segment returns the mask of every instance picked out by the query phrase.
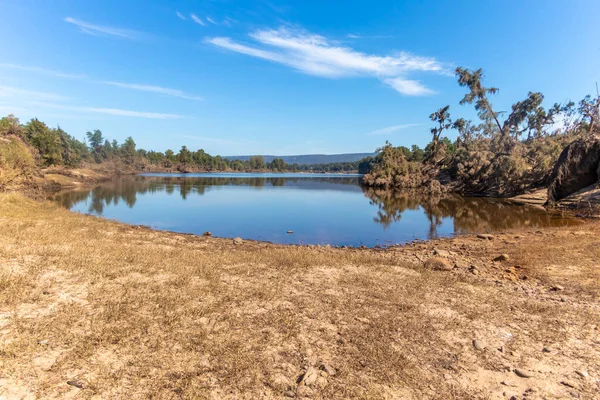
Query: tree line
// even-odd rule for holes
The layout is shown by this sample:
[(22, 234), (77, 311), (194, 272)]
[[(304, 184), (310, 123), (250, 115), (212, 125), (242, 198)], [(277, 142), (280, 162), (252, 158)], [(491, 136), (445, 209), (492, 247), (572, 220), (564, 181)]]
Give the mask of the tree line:
[(12, 115), (0, 119), (0, 136), (14, 135), (35, 149), (39, 164), (45, 167), (52, 166), (79, 167), (83, 162), (99, 164), (106, 162), (117, 162), (135, 171), (154, 170), (175, 170), (183, 172), (194, 171), (237, 171), (241, 172), (262, 171), (285, 172), (357, 172), (359, 162), (339, 162), (323, 164), (288, 164), (280, 157), (266, 163), (263, 156), (254, 156), (247, 160), (230, 160), (219, 155), (213, 156), (200, 149), (194, 151), (183, 145), (177, 153), (170, 149), (162, 152), (138, 148), (133, 138), (128, 136), (122, 144), (115, 140), (108, 140), (100, 130), (88, 131), (84, 140), (79, 140), (68, 134), (59, 126), (52, 128), (35, 118), (24, 124)]

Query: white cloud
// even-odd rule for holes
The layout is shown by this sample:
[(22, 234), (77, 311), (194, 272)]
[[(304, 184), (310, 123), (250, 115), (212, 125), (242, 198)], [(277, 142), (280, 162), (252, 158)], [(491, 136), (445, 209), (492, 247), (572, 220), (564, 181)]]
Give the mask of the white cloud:
[(408, 80), (401, 78), (392, 78), (384, 80), (384, 82), (402, 94), (415, 96), (424, 95), (434, 94), (435, 92), (431, 90), (424, 86), (421, 82), (413, 80)]
[(110, 36), (129, 39), (136, 39), (138, 33), (134, 31), (125, 29), (102, 26), (96, 25), (72, 18), (73, 17), (67, 17), (63, 20), (79, 27), (82, 32), (92, 35), (97, 36)]
[(137, 84), (113, 81), (103, 81), (91, 79), (86, 74), (72, 74), (31, 66), (25, 66), (13, 64), (4, 64), (0, 63), (0, 67), (10, 68), (34, 72), (63, 78), (72, 79), (85, 80), (90, 82), (120, 87), (141, 91), (158, 93), (190, 100), (203, 100), (203, 97), (191, 95), (185, 93), (180, 90), (162, 87), (153, 85)]
[(60, 105), (49, 103), (38, 102), (32, 104), (53, 108), (85, 113), (94, 113), (119, 116), (135, 117), (151, 119), (178, 119), (183, 117), (175, 114), (145, 112), (121, 109), (111, 108), (85, 107), (64, 105)]
[(182, 14), (178, 11), (176, 11), (176, 13), (177, 17), (178, 17), (182, 20), (187, 20), (187, 18)]
[(192, 100), (203, 100), (202, 97), (190, 95), (183, 92), (179, 90), (150, 85), (134, 84), (120, 82), (110, 81), (102, 81), (103, 84), (105, 84), (119, 87), (142, 91), (164, 94), (185, 99)]
[(8, 98), (15, 99), (15, 98), (28, 101), (60, 101), (68, 99), (63, 96), (53, 93), (34, 91), (24, 89), (2, 86), (0, 86), (0, 98)]
[(194, 14), (190, 14), (191, 19), (195, 22), (203, 26), (207, 25), (206, 24), (205, 22)]
[(75, 74), (65, 73), (57, 71), (31, 66), (26, 66), (14, 64), (4, 63), (0, 63), (0, 67), (4, 68), (8, 68), (28, 71), (35, 72), (47, 75), (50, 75), (63, 78), (74, 79), (84, 79), (88, 77), (84, 74)]
[(406, 52), (401, 52), (386, 56), (371, 55), (363, 53), (329, 40), (322, 36), (300, 31), (292, 31), (285, 28), (274, 30), (260, 30), (253, 32), (249, 35), (258, 44), (249, 45), (236, 42), (226, 37), (207, 38), (207, 42), (229, 50), (283, 64), (307, 74), (330, 78), (336, 78), (358, 76), (375, 77), (401, 93), (407, 95), (421, 95), (434, 93), (418, 81), (406, 79), (406, 75), (415, 72), (429, 72), (439, 74), (447, 73), (445, 66), (434, 58), (417, 56)]
[(372, 131), (366, 134), (369, 136), (380, 135), (384, 135), (396, 132), (412, 127), (416, 126), (420, 126), (422, 124), (403, 124), (399, 125), (396, 125), (383, 128)]
[(209, 17), (206, 17), (206, 20), (214, 25), (218, 25), (218, 23)]

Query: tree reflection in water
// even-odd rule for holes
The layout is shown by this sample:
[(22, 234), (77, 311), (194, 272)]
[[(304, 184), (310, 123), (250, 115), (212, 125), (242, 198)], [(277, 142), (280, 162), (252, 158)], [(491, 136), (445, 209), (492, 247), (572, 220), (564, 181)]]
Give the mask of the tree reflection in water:
[(229, 186), (250, 186), (256, 188), (291, 186), (299, 189), (345, 191), (364, 193), (372, 206), (377, 207), (377, 211), (373, 221), (387, 229), (392, 225), (401, 223), (402, 217), (407, 211), (423, 212), (429, 222), (428, 238), (437, 238), (440, 225), (449, 219), (453, 221), (453, 230), (455, 234), (504, 230), (514, 228), (553, 226), (577, 223), (574, 220), (555, 215), (534, 207), (520, 206), (497, 200), (477, 198), (466, 198), (455, 195), (434, 196), (412, 192), (401, 192), (360, 187), (358, 177), (262, 177), (241, 178), (237, 177), (194, 177), (136, 176), (122, 178), (101, 184), (90, 190), (65, 192), (56, 195), (56, 200), (65, 207), (71, 209), (78, 203), (87, 202), (89, 213), (102, 215), (105, 207), (112, 204), (117, 205), (122, 201), (130, 208), (134, 207), (138, 194), (165, 192), (169, 195), (174, 195), (177, 191), (184, 201), (191, 195), (202, 195), (216, 187)]
[(453, 220), (455, 234), (462, 234), (476, 232), (501, 231), (501, 230), (530, 227), (558, 226), (576, 224), (576, 220), (570, 219), (558, 214), (552, 214), (543, 209), (536, 207), (519, 205), (497, 199), (469, 198), (451, 194), (441, 195), (431, 195), (410, 191), (406, 192), (386, 190), (378, 190), (370, 188), (363, 188), (364, 195), (370, 199), (370, 204), (377, 206), (378, 211), (374, 221), (387, 227), (401, 220), (402, 214), (409, 210), (422, 210), (430, 222), (429, 237), (433, 238), (437, 237), (437, 228), (444, 220), (449, 218)]

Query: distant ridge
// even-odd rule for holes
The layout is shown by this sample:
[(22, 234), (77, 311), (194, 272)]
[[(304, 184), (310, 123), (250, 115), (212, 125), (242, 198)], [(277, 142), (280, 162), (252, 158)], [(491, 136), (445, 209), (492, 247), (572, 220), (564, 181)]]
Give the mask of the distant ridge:
[[(375, 153), (349, 153), (345, 154), (320, 154), (298, 155), (282, 156), (262, 155), (267, 163), (272, 161), (275, 158), (281, 158), (288, 164), (296, 164), (300, 165), (313, 164), (326, 164), (330, 163), (353, 162), (358, 161), (366, 157), (375, 155)], [(247, 161), (252, 155), (241, 155), (239, 156), (223, 156), (223, 158), (230, 160), (234, 160)]]

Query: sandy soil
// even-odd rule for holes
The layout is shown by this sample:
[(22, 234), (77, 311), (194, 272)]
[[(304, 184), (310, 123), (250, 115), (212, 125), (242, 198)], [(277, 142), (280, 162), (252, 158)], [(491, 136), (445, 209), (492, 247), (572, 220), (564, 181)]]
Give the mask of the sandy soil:
[(269, 399), (273, 398), (458, 399), (600, 399), (600, 222), (587, 222), (575, 227), (503, 232), (490, 237), (466, 236), (387, 249), (338, 249), (323, 247), (292, 247), (162, 232), (70, 213), (49, 202), (35, 202), (17, 194), (0, 195), (0, 398), (146, 398)]

